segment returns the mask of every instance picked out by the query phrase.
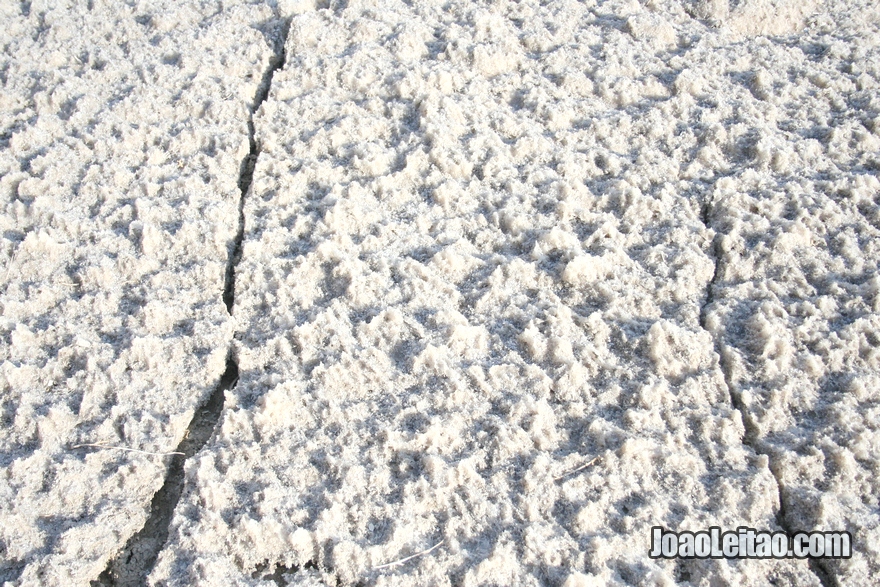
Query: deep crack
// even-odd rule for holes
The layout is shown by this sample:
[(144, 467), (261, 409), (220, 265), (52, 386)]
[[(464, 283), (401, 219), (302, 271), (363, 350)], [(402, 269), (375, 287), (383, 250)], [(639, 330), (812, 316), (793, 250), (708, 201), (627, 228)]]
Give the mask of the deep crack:
[(133, 587), (145, 584), (147, 576), (152, 569), (168, 536), (169, 525), (175, 508), (182, 494), (184, 485), (184, 463), (201, 449), (213, 433), (224, 403), (224, 393), (235, 385), (238, 378), (238, 369), (235, 361), (228, 358), (226, 369), (219, 383), (207, 401), (195, 413), (185, 435), (175, 450), (183, 455), (173, 455), (163, 486), (154, 494), (151, 504), (149, 517), (141, 530), (131, 537), (120, 553), (107, 566), (93, 586)]
[(276, 41), (275, 54), (270, 63), (270, 67), (265, 71), (254, 98), (247, 124), (248, 129), (249, 153), (241, 163), (238, 184), (240, 195), (238, 206), (238, 225), (236, 235), (232, 244), (226, 269), (223, 298), (228, 311), (231, 315), (233, 311), (235, 292), (235, 273), (236, 267), (241, 258), (245, 227), (245, 215), (244, 206), (246, 197), (252, 183), (255, 167), (259, 154), (259, 145), (256, 139), (254, 120), (254, 115), (268, 96), (274, 74), (285, 65), (286, 55), (284, 47), (289, 33), (290, 20), (283, 20), (280, 38)]
[[(708, 308), (715, 300), (715, 286), (721, 271), (721, 246), (719, 233), (714, 238), (711, 249), (714, 266), (713, 276), (707, 285), (705, 301), (700, 309), (699, 318), (700, 326), (712, 336), (715, 350), (718, 355), (725, 386), (732, 405), (740, 414), (745, 431), (742, 442), (754, 452), (767, 457), (769, 469), (776, 484), (779, 507), (776, 516), (776, 523), (790, 536), (797, 530), (805, 530), (801, 528), (794, 529), (790, 527), (786, 515), (787, 508), (781, 477), (773, 463), (773, 458), (769, 451), (761, 447), (759, 441), (759, 433), (744, 404), (740, 395), (734, 392), (735, 388), (732, 381), (732, 369), (724, 349), (724, 344), (720, 336), (716, 336), (707, 326), (706, 321)], [(837, 587), (837, 581), (819, 559), (810, 559), (809, 568), (824, 587)], [(712, 202), (708, 201), (702, 207), (701, 218), (706, 228), (711, 228), (712, 220)]]
[[(123, 548), (92, 585), (118, 587), (138, 587), (145, 584), (167, 540), (171, 520), (184, 488), (184, 463), (204, 446), (213, 433), (223, 409), (226, 391), (232, 388), (238, 380), (238, 365), (230, 348), (224, 374), (208, 400), (197, 409), (183, 438), (176, 449), (177, 454), (172, 457), (164, 484), (153, 496), (149, 516), (142, 529), (132, 536)], [(238, 227), (229, 253), (224, 279), (223, 300), (230, 315), (233, 311), (235, 290), (235, 267), (240, 260), (245, 227), (244, 202), (251, 185), (259, 150), (255, 135), (254, 115), (268, 96), (274, 73), (285, 65), (285, 47), (291, 21), (280, 20), (280, 32), (275, 41), (275, 51), (269, 67), (264, 73), (251, 106), (247, 123), (250, 151), (241, 163), (238, 184), (240, 195), (238, 205)]]

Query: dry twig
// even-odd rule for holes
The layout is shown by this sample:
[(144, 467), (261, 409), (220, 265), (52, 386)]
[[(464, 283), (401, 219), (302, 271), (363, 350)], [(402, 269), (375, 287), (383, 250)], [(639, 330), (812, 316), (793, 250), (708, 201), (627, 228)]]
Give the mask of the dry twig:
[(577, 468), (562, 474), (556, 477), (554, 477), (554, 481), (558, 481), (564, 478), (579, 472), (587, 468), (592, 465), (602, 457), (598, 456), (593, 458), (593, 459)]
[(101, 443), (86, 443), (72, 446), (72, 449), (89, 447), (94, 448), (98, 448), (119, 450), (157, 456), (184, 455), (182, 452), (153, 452), (125, 447), (109, 445)]
[(429, 553), (436, 549), (442, 545), (444, 541), (441, 541), (429, 548), (425, 550), (409, 556), (402, 559), (374, 567), (374, 570), (378, 570), (395, 566), (403, 564), (411, 560)]

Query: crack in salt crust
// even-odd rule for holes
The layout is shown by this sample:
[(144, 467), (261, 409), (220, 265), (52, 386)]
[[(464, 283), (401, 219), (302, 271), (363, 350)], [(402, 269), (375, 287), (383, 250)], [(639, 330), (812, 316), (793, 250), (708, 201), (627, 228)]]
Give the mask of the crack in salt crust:
[[(750, 418), (750, 414), (739, 395), (734, 393), (731, 381), (731, 367), (727, 359), (729, 350), (725, 347), (720, 337), (715, 337), (715, 348), (719, 358), (719, 365), (724, 377), (726, 390), (732, 405), (741, 415), (745, 430), (742, 441), (754, 451), (768, 459), (766, 465), (774, 476), (778, 497), (778, 509), (775, 520), (790, 536), (801, 529), (792, 526), (785, 514), (787, 494), (783, 488), (782, 479), (772, 460), (772, 455), (765, 449), (758, 437), (759, 433)], [(712, 280), (707, 284), (706, 297), (700, 313), (700, 324), (706, 330), (708, 312), (714, 301), (714, 289), (723, 270), (721, 264), (721, 248), (720, 239), (717, 234), (712, 246), (715, 265)], [(834, 585), (825, 568), (817, 568), (819, 561), (810, 561), (810, 566), (824, 587), (830, 587)], [(704, 204), (703, 222), (709, 229), (712, 224), (712, 202)]]
[[(146, 0), (130, 6), (4, 4), (0, 69), (0, 255), (6, 262), (0, 287), (0, 580), (13, 585), (84, 585), (97, 576), (107, 584), (204, 585), (632, 585), (636, 584), (871, 585), (877, 573), (880, 346), (880, 240), (878, 8), (872, 1), (735, 0), (404, 2), (290, 0), (175, 4)], [(848, 530), (855, 536), (853, 559), (816, 561), (651, 560), (647, 557), (650, 527), (660, 524), (672, 530), (748, 526), (761, 529)]]
[[(177, 451), (172, 454), (183, 458), (173, 458), (163, 486), (153, 497), (150, 516), (140, 531), (131, 538), (117, 558), (111, 562), (99, 578), (100, 584), (116, 586), (142, 585), (149, 574), (167, 538), (172, 515), (184, 489), (184, 463), (201, 449), (214, 431), (224, 406), (224, 396), (238, 381), (238, 366), (234, 356), (227, 359), (227, 366), (219, 384), (206, 403), (197, 410)], [(252, 178), (254, 166), (259, 156), (258, 147), (254, 135), (253, 115), (268, 95), (273, 75), (284, 63), (284, 46), (287, 34), (287, 23), (280, 19), (278, 38), (275, 42), (276, 54), (263, 76), (252, 106), (247, 124), (248, 130), (249, 153), (242, 162), (238, 186), (240, 191), (239, 206), (239, 228), (228, 259), (223, 298), (230, 316), (233, 310), (235, 265), (240, 259), (240, 250), (244, 226), (244, 201), (247, 196)]]
[[(223, 274), (236, 223), (238, 163), (247, 151), (247, 109), (260, 81), (252, 75), (265, 70), (274, 54), (260, 32), (274, 16), (268, 7), (230, 1), (219, 14), (213, 2), (55, 5), (5, 2), (0, 8), (4, 49), (0, 71), (4, 87), (0, 101), (0, 255), (6, 264), (0, 299), (0, 394), (3, 420), (0, 437), (0, 582), (16, 585), (84, 585), (95, 579), (149, 517), (151, 500), (178, 459), (147, 454), (167, 452), (181, 442), (196, 409), (209, 397), (224, 370), (232, 328), (222, 302)], [(69, 447), (85, 444), (133, 447), (144, 452)]]
[[(828, 65), (813, 65), (814, 45), (833, 34), (820, 23), (799, 38), (746, 40), (695, 21), (672, 2), (645, 8), (632, 3), (417, 4), (352, 2), (294, 17), (287, 46), (288, 58), (255, 122), (261, 153), (245, 208), (246, 228), (237, 276), (237, 347), (242, 379), (231, 396), (217, 435), (193, 464), (193, 492), (175, 515), (176, 537), (163, 552), (150, 581), (166, 584), (247, 582), (266, 560), (284, 569), (313, 567), (296, 580), (348, 584), (616, 584), (726, 581), (739, 584), (821, 584), (806, 561), (652, 561), (644, 544), (651, 525), (685, 528), (790, 525), (791, 505), (777, 518), (789, 482), (770, 471), (764, 445), (745, 434), (754, 412), (732, 407), (739, 379), (726, 382), (715, 349), (731, 271), (751, 281), (754, 268), (713, 249), (714, 232), (727, 234), (725, 198), (713, 196), (712, 225), (694, 194), (791, 183), (799, 170), (837, 163), (857, 173), (877, 136), (867, 127), (814, 143), (773, 123), (786, 119), (797, 129), (807, 111), (788, 110), (779, 97), (827, 105), (867, 99)], [(785, 81), (782, 61), (817, 74)], [(559, 477), (598, 457), (594, 464), (575, 475)], [(707, 286), (719, 286), (705, 308)], [(853, 23), (853, 43), (866, 39)], [(875, 197), (867, 183), (861, 198)]]

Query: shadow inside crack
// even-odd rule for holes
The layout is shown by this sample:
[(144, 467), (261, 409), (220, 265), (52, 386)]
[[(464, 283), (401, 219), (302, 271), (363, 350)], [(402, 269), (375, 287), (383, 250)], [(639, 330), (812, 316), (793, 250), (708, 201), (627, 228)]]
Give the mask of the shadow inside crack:
[(176, 449), (177, 454), (172, 457), (165, 482), (153, 497), (148, 518), (143, 528), (129, 539), (125, 546), (95, 581), (91, 583), (92, 587), (132, 587), (144, 585), (167, 539), (169, 526), (175, 508), (182, 494), (184, 485), (184, 463), (201, 449), (211, 436), (222, 412), (225, 397), (224, 392), (232, 388), (238, 380), (238, 366), (231, 357), (227, 362), (226, 369), (218, 385), (210, 397), (194, 414), (186, 433)]
[(245, 226), (244, 202), (250, 189), (260, 149), (256, 139), (256, 132), (254, 122), (254, 115), (268, 97), (274, 73), (283, 68), (286, 61), (285, 46), (290, 27), (290, 20), (283, 20), (274, 24), (275, 31), (274, 54), (269, 67), (264, 73), (250, 109), (250, 113), (247, 123), (248, 133), (249, 151), (240, 166), (238, 184), (240, 195), (238, 207), (238, 225), (235, 237), (231, 245), (224, 281), (224, 288), (223, 299), (229, 313), (233, 311), (235, 292), (235, 268), (241, 258)]
[[(318, 571), (320, 566), (314, 561), (310, 561), (301, 566), (294, 565), (288, 566), (281, 564), (277, 564), (273, 567), (268, 561), (258, 565), (256, 570), (252, 574), (252, 578), (267, 581), (272, 581), (280, 586), (286, 586), (291, 584), (294, 579), (292, 576), (303, 571)], [(270, 568), (273, 571), (269, 572)]]

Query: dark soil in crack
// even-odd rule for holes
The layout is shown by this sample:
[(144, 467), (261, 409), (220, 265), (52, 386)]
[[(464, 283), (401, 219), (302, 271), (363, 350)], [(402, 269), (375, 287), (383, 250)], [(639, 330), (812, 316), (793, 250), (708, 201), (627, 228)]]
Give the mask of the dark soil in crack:
[[(281, 563), (274, 565), (274, 569), (268, 562), (258, 565), (257, 569), (251, 574), (252, 578), (264, 581), (272, 581), (282, 587), (290, 585), (294, 575), (302, 570), (317, 570), (320, 568), (315, 561), (308, 561), (303, 567), (295, 566), (286, 566)], [(273, 569), (271, 573), (269, 571), (270, 567)]]
[(167, 539), (169, 526), (174, 510), (182, 494), (184, 485), (184, 462), (201, 449), (212, 435), (224, 403), (224, 392), (234, 386), (238, 378), (238, 368), (234, 360), (230, 359), (218, 385), (206, 403), (197, 410), (183, 439), (175, 450), (183, 455), (173, 455), (164, 486), (154, 495), (150, 509), (150, 514), (143, 528), (131, 538), (116, 558), (112, 560), (97, 581), (92, 582), (93, 587), (101, 586), (114, 587), (134, 587), (146, 584), (146, 577), (152, 569)]

